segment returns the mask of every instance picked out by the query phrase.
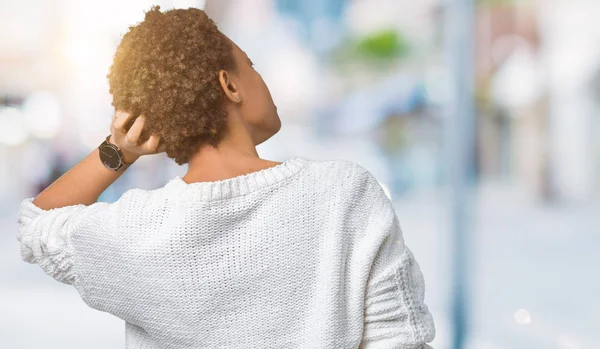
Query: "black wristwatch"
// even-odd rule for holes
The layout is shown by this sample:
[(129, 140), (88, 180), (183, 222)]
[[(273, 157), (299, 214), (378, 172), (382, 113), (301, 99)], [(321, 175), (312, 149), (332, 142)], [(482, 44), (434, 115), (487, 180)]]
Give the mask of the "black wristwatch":
[(131, 163), (125, 163), (123, 160), (123, 155), (119, 147), (109, 142), (111, 135), (110, 133), (100, 145), (99, 148), (99, 156), (101, 161), (105, 167), (114, 171), (118, 171), (125, 166), (131, 165)]

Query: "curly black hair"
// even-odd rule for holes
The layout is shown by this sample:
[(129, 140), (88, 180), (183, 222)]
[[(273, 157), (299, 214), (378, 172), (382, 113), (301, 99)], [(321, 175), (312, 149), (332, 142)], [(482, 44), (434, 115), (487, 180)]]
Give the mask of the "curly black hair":
[(129, 129), (136, 117), (143, 114), (147, 120), (141, 137), (144, 141), (151, 133), (160, 136), (161, 144), (165, 146), (166, 154), (179, 165), (187, 163), (200, 146), (207, 143), (216, 147), (223, 138), (226, 127), (225, 97), (218, 79), (219, 70), (236, 69), (232, 42), (219, 31), (214, 21), (198, 8), (176, 9), (160, 12), (160, 6), (153, 6), (145, 15), (144, 20), (129, 28), (117, 48), (112, 65), (107, 76), (113, 100), (112, 105), (118, 110), (128, 111), (132, 116), (124, 131)]

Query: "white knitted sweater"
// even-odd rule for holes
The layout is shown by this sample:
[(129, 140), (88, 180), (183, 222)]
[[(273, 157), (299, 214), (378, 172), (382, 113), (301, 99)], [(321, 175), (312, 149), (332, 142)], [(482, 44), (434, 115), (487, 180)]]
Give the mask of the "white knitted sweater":
[(292, 157), (276, 166), (225, 180), (187, 184), (178, 175), (164, 186), (153, 190), (129, 189), (115, 203), (101, 202), (44, 210), (32, 204), (33, 198), (23, 199), (18, 215), (21, 255), (24, 261), (37, 264), (48, 274), (60, 282), (73, 285), (88, 306), (125, 320), (126, 333), (125, 340), (127, 349), (258, 348), (402, 348), (407, 349), (428, 348), (435, 335), (433, 319), (424, 301), (424, 280), (413, 254), (406, 246), (391, 202), (373, 175), (360, 165), (346, 160), (320, 160)]

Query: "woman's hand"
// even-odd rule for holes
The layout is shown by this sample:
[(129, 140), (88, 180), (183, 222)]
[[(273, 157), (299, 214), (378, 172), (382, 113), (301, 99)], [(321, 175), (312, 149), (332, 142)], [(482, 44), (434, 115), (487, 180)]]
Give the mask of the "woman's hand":
[(149, 139), (141, 144), (139, 144), (139, 139), (144, 127), (145, 119), (144, 115), (138, 116), (130, 129), (126, 132), (124, 127), (131, 116), (128, 112), (117, 110), (110, 127), (111, 135), (109, 142), (118, 146), (123, 154), (125, 163), (130, 164), (134, 162), (141, 156), (151, 154), (157, 154), (165, 151), (164, 145), (160, 145), (160, 137), (154, 134), (149, 137)]

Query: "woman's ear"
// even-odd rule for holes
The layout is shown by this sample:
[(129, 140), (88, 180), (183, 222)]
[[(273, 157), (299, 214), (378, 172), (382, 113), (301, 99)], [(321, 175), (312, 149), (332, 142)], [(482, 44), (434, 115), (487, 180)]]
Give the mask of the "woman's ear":
[(232, 102), (237, 103), (241, 101), (241, 97), (239, 94), (238, 88), (231, 78), (231, 75), (225, 70), (219, 70), (219, 81), (223, 91), (228, 99)]

